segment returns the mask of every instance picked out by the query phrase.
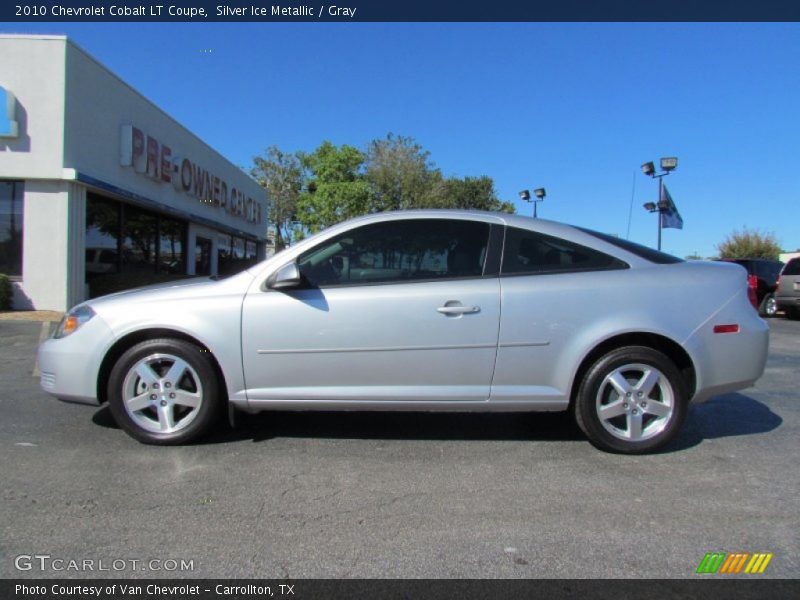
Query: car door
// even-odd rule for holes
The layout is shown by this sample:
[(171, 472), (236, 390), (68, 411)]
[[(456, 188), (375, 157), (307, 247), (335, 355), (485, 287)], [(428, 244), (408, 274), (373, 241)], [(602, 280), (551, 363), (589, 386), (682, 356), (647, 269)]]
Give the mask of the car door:
[(498, 344), (497, 361), (491, 393), (492, 402), (533, 404), (544, 410), (564, 409), (569, 399), (570, 376), (575, 366), (574, 342), (589, 336), (604, 307), (611, 305), (624, 287), (618, 275), (627, 269), (627, 265), (614, 257), (566, 240), (534, 231), (508, 226), (506, 231), (500, 278), (501, 286), (502, 320)]
[(243, 364), (249, 401), (254, 404), (303, 402), (310, 403), (417, 402), (487, 401), (495, 360), (500, 314), (500, 295), (497, 275), (501, 241), (488, 222), (463, 219), (428, 218), (379, 221), (354, 228), (318, 244), (296, 258), (303, 283), (298, 288), (280, 291), (257, 285), (244, 298), (242, 328)]

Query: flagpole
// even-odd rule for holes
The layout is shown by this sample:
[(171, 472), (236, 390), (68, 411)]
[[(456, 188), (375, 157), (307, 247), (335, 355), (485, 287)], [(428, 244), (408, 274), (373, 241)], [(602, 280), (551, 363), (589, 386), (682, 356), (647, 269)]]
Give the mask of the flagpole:
[(661, 245), (663, 222), (663, 213), (662, 202), (664, 198), (663, 189), (663, 175), (658, 177), (659, 181), (659, 195), (658, 208), (659, 206), (658, 215), (658, 236), (657, 249), (661, 252)]

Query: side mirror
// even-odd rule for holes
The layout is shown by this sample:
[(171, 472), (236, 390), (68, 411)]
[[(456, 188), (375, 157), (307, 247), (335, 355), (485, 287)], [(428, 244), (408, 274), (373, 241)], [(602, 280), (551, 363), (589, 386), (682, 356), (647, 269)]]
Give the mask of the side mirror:
[(267, 287), (271, 289), (280, 290), (296, 288), (301, 284), (301, 275), (298, 267), (295, 262), (291, 262), (281, 267), (270, 276), (267, 281)]

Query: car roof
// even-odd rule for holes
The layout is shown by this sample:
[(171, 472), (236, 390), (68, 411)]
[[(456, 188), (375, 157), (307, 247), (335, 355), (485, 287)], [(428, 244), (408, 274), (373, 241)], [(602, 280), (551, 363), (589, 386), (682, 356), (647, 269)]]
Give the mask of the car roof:
[(375, 213), (350, 220), (344, 223), (364, 223), (372, 221), (399, 220), (418, 218), (450, 218), (477, 219), (492, 223), (503, 224), (528, 229), (534, 229), (539, 232), (557, 237), (572, 237), (582, 231), (575, 226), (560, 222), (508, 213), (478, 210), (450, 209), (412, 209)]

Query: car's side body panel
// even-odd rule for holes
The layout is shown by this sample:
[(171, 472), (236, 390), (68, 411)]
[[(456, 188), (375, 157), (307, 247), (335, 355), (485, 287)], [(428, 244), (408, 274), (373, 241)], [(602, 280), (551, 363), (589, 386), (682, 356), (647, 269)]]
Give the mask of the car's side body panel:
[[(479, 401), (488, 399), (495, 357), (500, 314), (499, 284), (496, 277), (436, 282), (336, 287), (281, 292), (251, 288), (244, 301), (242, 336), (243, 361), (250, 407), (273, 402), (309, 400), (374, 401), (410, 400), (435, 401)], [(442, 314), (439, 310), (456, 304), (475, 311), (456, 315)]]
[[(503, 319), (500, 332), (497, 364), (493, 381), (492, 399), (527, 403), (540, 394), (541, 399), (566, 405), (579, 366), (592, 350), (610, 338), (626, 334), (655, 334), (683, 346), (699, 373), (695, 384), (699, 399), (707, 397), (706, 387), (716, 387), (722, 380), (737, 381), (742, 388), (750, 385), (762, 371), (768, 332), (766, 325), (754, 312), (747, 301), (744, 276), (737, 267), (726, 267), (727, 276), (709, 291), (707, 278), (720, 275), (721, 265), (705, 263), (680, 263), (619, 270), (501, 278)], [(740, 334), (713, 334), (713, 324), (739, 323)], [(708, 301), (690, 302), (695, 295), (706, 295)], [(719, 353), (729, 358), (715, 368)]]

